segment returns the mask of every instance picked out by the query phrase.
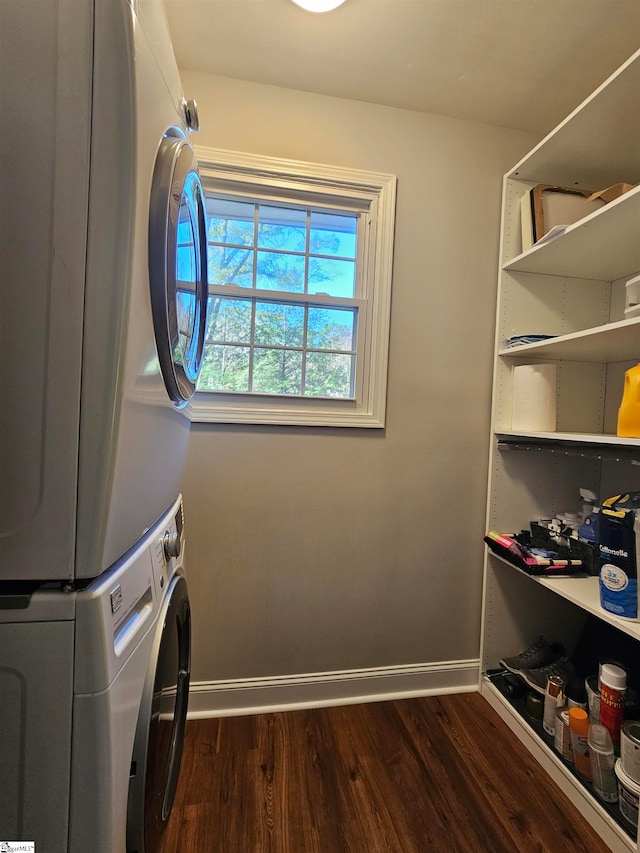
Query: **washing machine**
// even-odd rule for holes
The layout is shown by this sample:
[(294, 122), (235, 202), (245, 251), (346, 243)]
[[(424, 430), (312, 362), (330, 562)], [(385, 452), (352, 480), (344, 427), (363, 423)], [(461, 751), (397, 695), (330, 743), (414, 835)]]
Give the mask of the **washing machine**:
[(183, 571), (185, 545), (182, 501), (178, 498), (166, 514), (122, 557), (83, 590), (62, 594), (45, 586), (0, 611), (0, 688), (3, 724), (0, 728), (0, 752), (4, 782), (0, 808), (0, 838), (5, 841), (35, 842), (35, 851), (82, 853), (151, 852), (160, 851), (178, 779), (187, 706), (190, 670), (190, 613), (187, 586)]
[(197, 128), (197, 105), (184, 99), (162, 0), (40, 0), (0, 3), (1, 142), (0, 185), (4, 206), (0, 239), (0, 262), (3, 310), (0, 314), (2, 416), (0, 426), (0, 769), (0, 840), (34, 842), (39, 853), (159, 853), (175, 790), (188, 697), (190, 625), (184, 562), (185, 533), (179, 488), (189, 431), (184, 408), (194, 391), (203, 353), (207, 302), (207, 249), (203, 194), (190, 137)]

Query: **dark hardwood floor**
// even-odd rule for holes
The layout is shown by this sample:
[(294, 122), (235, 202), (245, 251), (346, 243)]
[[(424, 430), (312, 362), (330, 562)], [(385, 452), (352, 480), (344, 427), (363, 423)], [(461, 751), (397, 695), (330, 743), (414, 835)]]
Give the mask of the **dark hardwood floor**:
[(179, 786), (163, 853), (395, 853), (534, 853), (601, 853), (608, 849), (480, 695), (474, 693), (189, 722)]

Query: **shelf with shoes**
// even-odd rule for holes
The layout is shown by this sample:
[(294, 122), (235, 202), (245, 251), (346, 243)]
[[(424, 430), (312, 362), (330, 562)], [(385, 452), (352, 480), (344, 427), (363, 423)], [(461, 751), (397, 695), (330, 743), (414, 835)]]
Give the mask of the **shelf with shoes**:
[[(585, 784), (555, 750), (540, 726), (528, 716), (523, 698), (516, 701), (487, 676), (488, 672), (499, 668), (505, 655), (515, 655), (527, 647), (541, 634), (552, 638), (563, 646), (573, 658), (578, 641), (588, 622), (594, 623), (628, 645), (640, 665), (639, 645), (640, 625), (610, 617), (599, 608), (598, 577), (545, 578), (532, 576), (492, 553), (487, 553), (488, 579), (485, 589), (485, 620), (483, 626), (483, 675), (479, 686), (482, 694), (615, 853), (637, 850), (634, 831), (623, 821), (617, 808), (606, 805), (594, 796), (591, 786)], [(640, 674), (636, 672), (633, 683), (640, 686)], [(541, 678), (538, 685), (540, 689), (545, 678)]]
[[(487, 667), (480, 684), (482, 694), (614, 851), (635, 850), (635, 831), (625, 820), (616, 804), (603, 803), (594, 793), (592, 786), (579, 777), (574, 767), (554, 749), (554, 738), (545, 732), (529, 697), (536, 694), (538, 716), (542, 715), (543, 691), (549, 674), (561, 674), (567, 695), (586, 702), (585, 677), (596, 674), (602, 658), (618, 660), (630, 674), (630, 681), (639, 684), (640, 672), (636, 641), (591, 615), (586, 617), (581, 609), (571, 606), (572, 614), (557, 597), (535, 584), (522, 572), (513, 572), (510, 565), (503, 563), (497, 569), (504, 572), (501, 582), (505, 598), (494, 602), (495, 606), (504, 604), (514, 592), (508, 587), (529, 586), (534, 594), (520, 597), (521, 613), (514, 606), (506, 615), (535, 638), (533, 627), (540, 627), (553, 642), (545, 642), (543, 636), (530, 644), (515, 645), (508, 632), (491, 631), (491, 636), (485, 636), (485, 646), (507, 650), (507, 656), (494, 650), (492, 667)], [(630, 718), (638, 716), (638, 694), (635, 688), (629, 691), (627, 713)], [(526, 610), (528, 623), (522, 616)], [(563, 613), (564, 622), (557, 617)], [(565, 610), (557, 610), (561, 603)]]
[(506, 710), (510, 717), (515, 714), (517, 718), (517, 725), (527, 730), (529, 737), (535, 741), (537, 749), (544, 754), (546, 761), (552, 764), (561, 775), (563, 782), (569, 778), (577, 793), (588, 799), (589, 806), (606, 827), (600, 834), (607, 832), (614, 834), (618, 845), (622, 844), (627, 850), (635, 850), (635, 832), (624, 819), (617, 804), (604, 803), (596, 797), (592, 785), (579, 777), (574, 766), (565, 760), (554, 748), (554, 737), (544, 731), (541, 720), (532, 718), (527, 711), (526, 700), (527, 686), (520, 692), (509, 690), (505, 683), (504, 678), (497, 675), (491, 676), (484, 674), (480, 690), (502, 716)]

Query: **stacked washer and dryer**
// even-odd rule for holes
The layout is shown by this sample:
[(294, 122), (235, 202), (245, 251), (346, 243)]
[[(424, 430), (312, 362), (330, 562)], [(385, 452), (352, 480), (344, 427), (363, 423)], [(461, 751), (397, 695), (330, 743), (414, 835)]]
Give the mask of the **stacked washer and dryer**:
[(0, 278), (2, 285), (0, 384), (0, 715), (0, 840), (32, 842), (40, 853), (158, 853), (176, 789), (188, 697), (190, 665), (190, 615), (184, 564), (185, 532), (179, 486), (190, 426), (182, 410), (194, 390), (204, 345), (207, 292), (206, 227), (202, 191), (189, 135), (198, 126), (194, 103), (184, 101), (162, 0), (42, 0), (0, 3), (0, 72), (2, 79)]

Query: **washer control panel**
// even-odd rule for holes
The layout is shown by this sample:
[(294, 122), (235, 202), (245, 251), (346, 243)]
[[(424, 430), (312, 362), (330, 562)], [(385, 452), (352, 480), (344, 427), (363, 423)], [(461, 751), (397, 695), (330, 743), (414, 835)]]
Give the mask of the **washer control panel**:
[(165, 527), (163, 532), (152, 544), (151, 548), (152, 558), (158, 593), (162, 591), (180, 566), (184, 558), (184, 526), (182, 502), (179, 501), (171, 515), (165, 516)]

